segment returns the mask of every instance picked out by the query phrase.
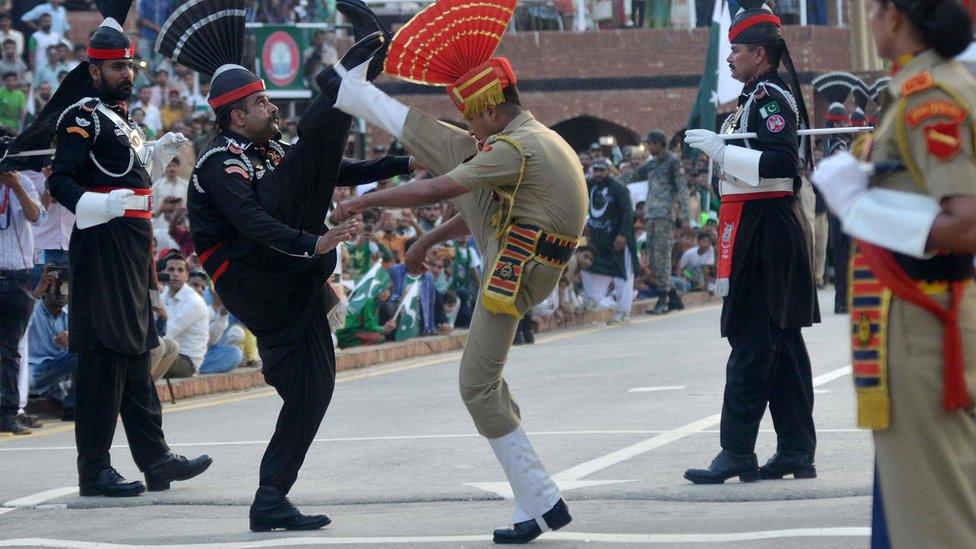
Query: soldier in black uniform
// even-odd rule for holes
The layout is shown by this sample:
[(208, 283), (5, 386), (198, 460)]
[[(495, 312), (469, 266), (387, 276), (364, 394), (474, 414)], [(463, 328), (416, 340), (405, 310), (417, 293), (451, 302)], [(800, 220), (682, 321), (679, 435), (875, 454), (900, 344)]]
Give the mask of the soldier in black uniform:
[[(850, 248), (850, 237), (843, 232), (840, 221), (833, 214), (828, 212), (829, 234), (831, 257), (834, 272), (833, 281), (835, 289), (835, 297), (834, 310), (835, 314), (847, 314), (847, 279)], [(822, 149), (824, 158), (850, 149), (851, 138), (848, 134), (828, 135), (824, 140)], [(841, 127), (850, 125), (851, 118), (843, 104), (835, 103), (829, 106), (826, 119), (826, 127)], [(827, 211), (827, 207), (818, 189), (814, 187), (817, 198), (816, 206), (818, 214)]]
[[(158, 344), (150, 301), (156, 294), (151, 255), (151, 164), (162, 168), (175, 153), (183, 136), (167, 134), (151, 148), (129, 116), (124, 101), (131, 96), (134, 69), (131, 44), (117, 21), (124, 21), (130, 2), (122, 2), (113, 13), (98, 5), (108, 17), (93, 35), (88, 50), (91, 61), (80, 64), (57, 92), (63, 96), (51, 102), (63, 106), (65, 94), (76, 94), (79, 100), (61, 114), (56, 131), (56, 147), (49, 184), (53, 197), (77, 215), (70, 243), (72, 310), (70, 332), (70, 350), (78, 354), (76, 422), (80, 492), (81, 496), (135, 496), (147, 489), (140, 481), (127, 482), (111, 466), (109, 451), (120, 412), (134, 461), (145, 474), (149, 490), (166, 490), (173, 480), (186, 480), (203, 472), (212, 462), (206, 454), (192, 460), (170, 453), (161, 428), (161, 407), (150, 375), (149, 350)], [(95, 91), (96, 97), (82, 97), (86, 89)], [(47, 121), (50, 111), (38, 118)]]
[(319, 529), (331, 521), (326, 515), (303, 515), (286, 499), (329, 404), (334, 389), (335, 358), (328, 321), (327, 279), (336, 267), (335, 247), (358, 232), (354, 220), (328, 230), (324, 224), (337, 180), (351, 186), (410, 173), (411, 157), (390, 157), (361, 163), (342, 158), (352, 118), (333, 108), (342, 66), (357, 66), (372, 56), (385, 43), (383, 33), (374, 33), (355, 45), (336, 65), (316, 77), (322, 93), (304, 112), (298, 126), (299, 142), (290, 148), (278, 142), (277, 109), (268, 99), (263, 81), (239, 64), (242, 45), (228, 43), (226, 58), (209, 46), (212, 36), (236, 36), (244, 29), (243, 0), (217, 0), (203, 9), (175, 15), (163, 25), (156, 51), (201, 72), (213, 75), (208, 102), (216, 113), (219, 130), (200, 151), (188, 193), (188, 207), (192, 237), (201, 260), (225, 306), (255, 334), (267, 383), (274, 387), (284, 401), (273, 436), (261, 462), (259, 487), (250, 510), (250, 528), (255, 531)]
[[(792, 62), (781, 35), (779, 19), (762, 3), (743, 1), (728, 34), (733, 49), (729, 59), (733, 77), (745, 83), (737, 111), (725, 122), (722, 133), (756, 132), (759, 138), (727, 142), (709, 130), (689, 130), (686, 143), (707, 153), (724, 171), (719, 227), (720, 241), (716, 293), (725, 296), (720, 329), (731, 345), (721, 423), (721, 451), (708, 469), (688, 469), (684, 477), (696, 483), (720, 483), (735, 475), (745, 482), (788, 475), (806, 478), (815, 476), (814, 456), (816, 441), (812, 416), (813, 394), (810, 362), (800, 329), (820, 320), (804, 218), (796, 195), (800, 188), (797, 128), (808, 121)], [(778, 436), (777, 453), (760, 469), (754, 450), (760, 422), (768, 404)], [(781, 60), (791, 74), (791, 88), (776, 74)]]

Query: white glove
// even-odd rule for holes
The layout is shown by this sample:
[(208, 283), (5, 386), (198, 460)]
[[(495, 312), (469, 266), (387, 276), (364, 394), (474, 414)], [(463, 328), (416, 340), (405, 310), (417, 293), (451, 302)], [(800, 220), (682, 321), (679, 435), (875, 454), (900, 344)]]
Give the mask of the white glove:
[(155, 142), (153, 146), (151, 155), (152, 163), (150, 173), (152, 181), (161, 176), (165, 168), (176, 155), (182, 146), (188, 143), (188, 139), (181, 133), (168, 132)]
[(711, 159), (717, 162), (721, 165), (724, 163), (724, 152), (726, 144), (724, 140), (719, 137), (717, 133), (709, 130), (701, 129), (693, 129), (687, 131), (685, 135), (685, 143), (692, 147), (703, 151)]
[(79, 229), (84, 229), (107, 222), (112, 219), (123, 216), (127, 206), (127, 198), (134, 195), (134, 191), (130, 189), (118, 189), (107, 193), (85, 192), (76, 204), (76, 223)]
[(829, 207), (841, 221), (846, 220), (856, 201), (868, 189), (868, 165), (859, 161), (850, 152), (842, 152), (833, 155), (821, 161), (812, 176), (812, 181)]
[(380, 128), (395, 138), (401, 138), (408, 111), (408, 107), (380, 90), (373, 83), (366, 81), (366, 75), (370, 62), (366, 61), (358, 66), (348, 70), (337, 63), (333, 68), (342, 78), (334, 107), (349, 115), (363, 118), (368, 123)]

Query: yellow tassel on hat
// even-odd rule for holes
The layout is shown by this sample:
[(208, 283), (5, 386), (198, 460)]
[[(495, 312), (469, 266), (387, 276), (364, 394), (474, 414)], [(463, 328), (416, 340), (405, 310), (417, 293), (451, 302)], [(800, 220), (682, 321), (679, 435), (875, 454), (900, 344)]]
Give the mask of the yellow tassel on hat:
[(464, 117), (468, 120), (474, 119), (481, 115), (489, 106), (497, 106), (505, 101), (500, 81), (496, 79), (464, 100)]

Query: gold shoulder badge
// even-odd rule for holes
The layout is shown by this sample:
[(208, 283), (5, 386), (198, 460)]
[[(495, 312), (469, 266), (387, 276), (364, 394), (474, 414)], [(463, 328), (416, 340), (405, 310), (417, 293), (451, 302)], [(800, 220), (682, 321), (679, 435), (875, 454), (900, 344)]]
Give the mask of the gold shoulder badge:
[(901, 91), (904, 96), (909, 96), (913, 94), (933, 87), (934, 83), (933, 79), (929, 71), (925, 71), (908, 79), (903, 85)]

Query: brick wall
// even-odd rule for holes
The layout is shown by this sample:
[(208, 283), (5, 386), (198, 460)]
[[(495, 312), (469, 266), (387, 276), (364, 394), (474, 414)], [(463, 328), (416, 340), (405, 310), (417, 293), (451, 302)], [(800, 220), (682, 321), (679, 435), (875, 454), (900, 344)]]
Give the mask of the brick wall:
[[(544, 123), (550, 126), (575, 116), (592, 115), (629, 128), (642, 135), (654, 127), (670, 133), (684, 127), (697, 91), (697, 79), (703, 70), (709, 29), (681, 30), (640, 29), (581, 33), (557, 32), (532, 32), (507, 35), (498, 53), (509, 58), (522, 81), (537, 80), (559, 80), (560, 88), (573, 86), (573, 79), (585, 89), (585, 81), (614, 78), (615, 88), (596, 90), (522, 91), (523, 103)], [(834, 70), (850, 70), (850, 29), (823, 27), (787, 27), (785, 33), (798, 72), (817, 74)], [(400, 99), (437, 117), (456, 120), (460, 117), (441, 89), (432, 88), (432, 94), (398, 93)], [(628, 87), (627, 77), (658, 77), (654, 83)], [(378, 130), (370, 129), (370, 143), (388, 143), (390, 138)], [(812, 111), (813, 101), (809, 86), (805, 86), (805, 97)], [(393, 81), (383, 78), (378, 84), (388, 88)], [(668, 80), (674, 80), (677, 85), (669, 87)]]

